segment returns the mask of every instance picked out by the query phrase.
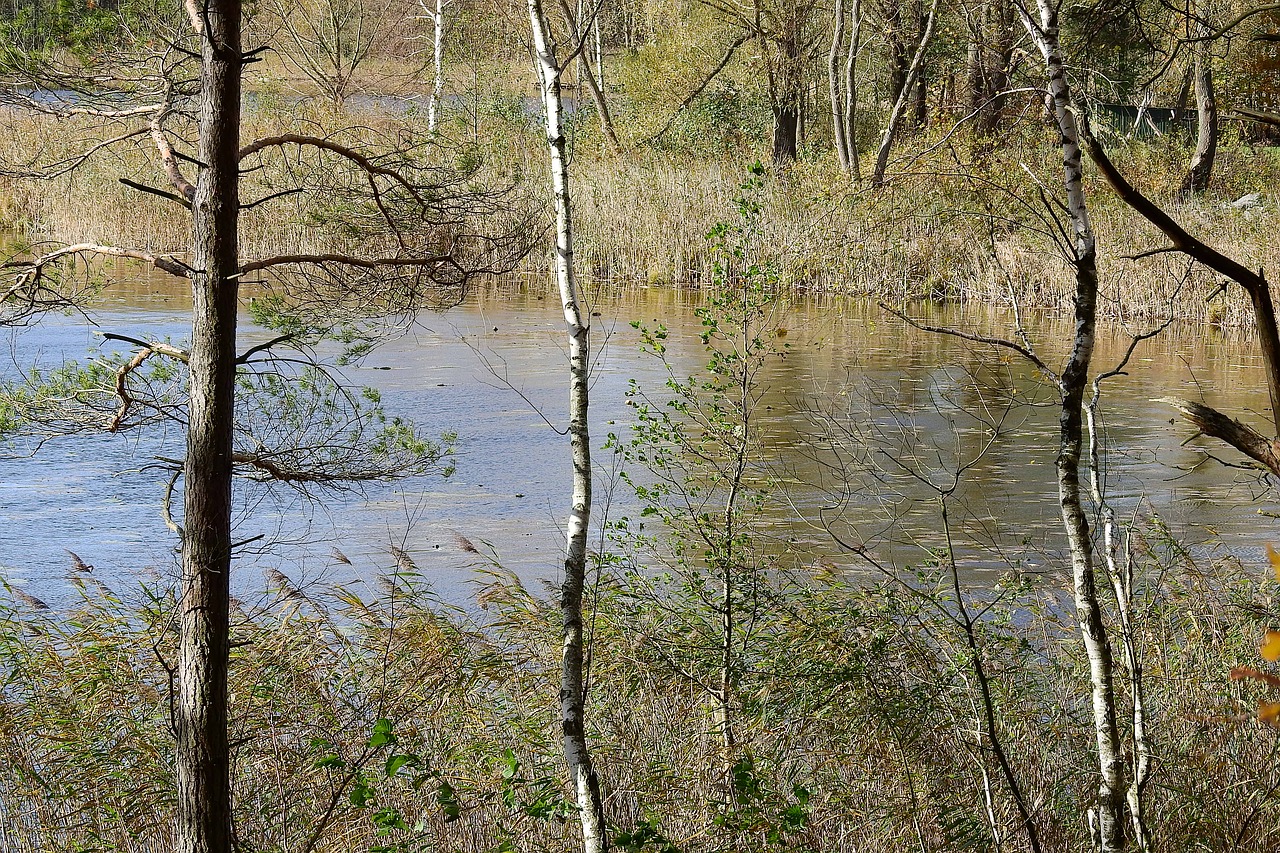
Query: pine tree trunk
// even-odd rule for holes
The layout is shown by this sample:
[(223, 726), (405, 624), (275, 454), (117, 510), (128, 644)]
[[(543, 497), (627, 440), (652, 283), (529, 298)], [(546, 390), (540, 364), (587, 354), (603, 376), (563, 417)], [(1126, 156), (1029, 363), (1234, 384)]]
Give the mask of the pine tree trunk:
[(193, 202), (193, 305), (188, 442), (184, 473), (185, 518), (182, 557), (182, 592), (179, 604), (180, 641), (175, 705), (178, 853), (229, 853), (232, 843), (227, 697), (229, 577), (231, 561), (232, 479), (232, 434), (235, 384), (238, 250), (237, 246), (241, 51), (240, 41), (241, 9), (239, 0), (207, 0), (203, 20), (199, 156), (202, 164)]

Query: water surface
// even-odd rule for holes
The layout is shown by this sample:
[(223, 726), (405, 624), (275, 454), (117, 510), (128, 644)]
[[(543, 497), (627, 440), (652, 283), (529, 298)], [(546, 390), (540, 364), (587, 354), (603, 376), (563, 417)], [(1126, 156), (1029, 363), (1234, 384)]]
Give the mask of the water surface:
[[(799, 566), (867, 572), (866, 564), (835, 541), (866, 548), (886, 564), (917, 565), (942, 542), (938, 494), (964, 469), (948, 499), (958, 556), (970, 581), (983, 584), (1011, 566), (1059, 582), (1064, 571), (1055, 492), (1056, 419), (1051, 385), (1017, 356), (982, 345), (912, 329), (873, 305), (829, 297), (791, 299), (776, 319), (786, 348), (763, 369), (757, 411), (766, 450), (750, 478), (771, 490), (759, 528), (765, 547)], [(427, 314), (345, 375), (354, 383), (379, 388), (389, 412), (412, 418), (429, 433), (457, 432), (457, 473), (305, 497), (289, 489), (243, 489), (236, 538), (255, 539), (237, 559), (237, 590), (258, 590), (265, 569), (278, 568), (294, 579), (366, 580), (394, 565), (390, 547), (403, 548), (446, 600), (465, 601), (477, 568), (499, 563), (532, 584), (559, 579), (570, 474), (563, 428), (567, 398), (563, 323), (555, 295), (542, 282), (518, 281), (478, 288), (464, 304), (443, 314)], [(1160, 517), (1198, 553), (1208, 556), (1233, 548), (1251, 560), (1272, 537), (1272, 522), (1258, 511), (1276, 509), (1255, 474), (1207, 460), (1204, 450), (1238, 463), (1235, 454), (1191, 432), (1159, 397), (1197, 398), (1261, 425), (1266, 407), (1262, 368), (1251, 344), (1213, 330), (1179, 328), (1139, 347), (1126, 374), (1107, 380), (1103, 407), (1109, 494), (1123, 517)], [(19, 444), (0, 458), (0, 571), (6, 579), (56, 606), (71, 601), (68, 549), (96, 566), (96, 575), (113, 588), (134, 587), (137, 577), (173, 577), (176, 541), (159, 514), (167, 473), (153, 465), (157, 456), (180, 456), (182, 436), (173, 431), (130, 435), (91, 434), (49, 440), (32, 456)], [(660, 402), (667, 369), (656, 357), (640, 353), (632, 321), (668, 326), (674, 375), (694, 373), (703, 363), (694, 293), (661, 289), (599, 290), (593, 292), (592, 428), (597, 450), (609, 431), (625, 433), (634, 416), (625, 393), (632, 378)], [(190, 299), (163, 279), (124, 274), (93, 313), (95, 327), (79, 316), (50, 316), (31, 328), (7, 333), (6, 376), (34, 363), (46, 366), (108, 348), (99, 331), (184, 341)], [(1013, 336), (1012, 317), (1001, 311), (916, 307), (913, 316), (985, 334)], [(616, 481), (612, 456), (597, 451), (599, 516), (635, 513), (635, 502)], [(1069, 326), (1033, 316), (1028, 328), (1046, 364), (1062, 362)], [(1113, 367), (1136, 329), (1109, 328), (1101, 337), (1096, 364)], [(245, 326), (241, 349), (265, 338), (263, 331)], [(353, 562), (348, 566), (331, 556), (335, 546)], [(459, 546), (465, 537), (481, 555)]]

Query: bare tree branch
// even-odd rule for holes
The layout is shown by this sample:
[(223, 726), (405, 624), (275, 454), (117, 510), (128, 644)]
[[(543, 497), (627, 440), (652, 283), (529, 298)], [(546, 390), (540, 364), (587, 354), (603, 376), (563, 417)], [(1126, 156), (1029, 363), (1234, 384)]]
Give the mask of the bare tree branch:
[(880, 301), (879, 307), (917, 329), (922, 331), (946, 335), (977, 343), (1006, 348), (1018, 353), (1033, 364), (1043, 373), (1056, 382), (1057, 376), (1037, 355), (1025, 346), (1008, 340), (969, 333), (946, 327), (936, 327), (920, 323), (901, 312)]
[(445, 265), (458, 265), (451, 254), (427, 256), (368, 258), (342, 254), (299, 254), (295, 255), (281, 255), (244, 263), (240, 267), (240, 275), (243, 276), (251, 272), (287, 265), (308, 264), (336, 264), (367, 269), (376, 269), (382, 267), (431, 267)]
[[(195, 186), (187, 180), (181, 171), (171, 144), (163, 128), (163, 123), (169, 112), (168, 103), (152, 120), (149, 126), (152, 137), (160, 156), (162, 165), (166, 175), (176, 190), (189, 202), (194, 201), (196, 190)], [(166, 99), (170, 95), (166, 92)]]
[(1089, 131), (1086, 123), (1081, 136), (1091, 156), (1111, 187), (1123, 201), (1166, 235), (1176, 249), (1196, 261), (1224, 275), (1241, 286), (1249, 295), (1253, 308), (1260, 346), (1267, 371), (1268, 389), (1272, 410), (1273, 428), (1280, 430), (1280, 336), (1268, 281), (1261, 270), (1256, 273), (1237, 261), (1223, 254), (1189, 233), (1167, 213), (1130, 184), (1114, 165), (1101, 145)]
[[(42, 268), (62, 258), (83, 255), (101, 255), (142, 261), (158, 269), (183, 278), (189, 277), (189, 269), (183, 264), (175, 260), (171, 254), (156, 255), (145, 251), (90, 243), (80, 243), (66, 246), (29, 261), (10, 261), (4, 264), (2, 268), (26, 268), (37, 275)], [(11, 294), (21, 289), (24, 274), (19, 276), (19, 283), (14, 285), (0, 300), (2, 303)]]
[(1165, 398), (1159, 401), (1172, 406), (1204, 435), (1220, 439), (1261, 464), (1274, 474), (1280, 477), (1280, 439), (1268, 438), (1245, 424), (1201, 403)]
[(149, 342), (116, 333), (103, 333), (104, 340), (113, 340), (132, 344), (147, 351), (173, 358), (183, 363), (189, 363), (190, 352), (168, 344), (157, 342)]
[(142, 192), (158, 196), (178, 203), (189, 209), (191, 208), (191, 201), (184, 197), (148, 185), (133, 181), (123, 177), (117, 179), (123, 185)]
[(657, 142), (668, 132), (678, 116), (702, 94), (710, 83), (725, 69), (739, 48), (754, 37), (755, 33), (749, 31), (743, 33), (729, 45), (719, 62), (678, 106), (661, 129), (647, 140), (651, 144)]

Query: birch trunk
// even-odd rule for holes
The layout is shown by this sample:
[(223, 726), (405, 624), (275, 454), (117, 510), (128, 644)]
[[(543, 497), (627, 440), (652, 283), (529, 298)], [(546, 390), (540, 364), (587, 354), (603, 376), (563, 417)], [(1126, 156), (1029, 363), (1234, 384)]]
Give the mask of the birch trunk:
[(1060, 507), (1072, 560), (1074, 595), (1080, 628), (1090, 668), (1091, 702), (1100, 769), (1095, 844), (1105, 853), (1122, 850), (1125, 845), (1124, 792), (1124, 763), (1117, 721), (1113, 657), (1096, 588), (1093, 544), (1081, 494), (1080, 469), (1083, 441), (1083, 400), (1094, 346), (1098, 284), (1095, 240), (1089, 217), (1083, 181), (1078, 126), (1061, 54), (1057, 13), (1053, 0), (1037, 0), (1039, 20), (1034, 20), (1025, 9), (1018, 8), (1026, 28), (1045, 58), (1054, 117), (1061, 139), (1066, 195), (1076, 242), (1074, 264), (1076, 272), (1075, 316), (1077, 329), (1070, 354), (1059, 380), (1061, 398), (1060, 445), (1057, 466)]
[(562, 126), (561, 74), (541, 0), (528, 0), (538, 74), (545, 111), (556, 224), (555, 271), (569, 337), (570, 380), (569, 395), (569, 431), (573, 472), (572, 505), (567, 524), (567, 545), (561, 597), (562, 627), (562, 663), (560, 701), (563, 748), (578, 806), (586, 853), (601, 853), (607, 849), (606, 825), (599, 782), (586, 741), (584, 717), (585, 692), (583, 599), (586, 571), (586, 546), (591, 507), (592, 478), (588, 418), (589, 386), (589, 322), (581, 306), (574, 277), (571, 208), (565, 139)]
[(434, 9), (430, 11), (433, 22), (433, 60), (434, 78), (432, 91), (429, 98), (428, 107), (428, 132), (432, 134), (436, 132), (438, 124), (438, 108), (444, 84), (443, 69), (444, 5), (446, 0), (436, 0)]
[(902, 85), (898, 93), (882, 136), (872, 177), (872, 186), (883, 186), (890, 152), (904, 116), (915, 84), (920, 75), (925, 53), (932, 40), (936, 22), (939, 0), (933, 0), (926, 20), (925, 27)]
[(177, 850), (181, 853), (229, 853), (232, 846), (227, 697), (229, 578), (231, 560), (232, 448), (236, 362), (238, 176), (238, 160), (241, 88), (241, 0), (205, 0), (200, 20), (202, 62), (199, 128), (199, 158), (203, 164), (193, 196), (193, 270), (191, 274), (193, 305), (188, 441), (184, 472), (185, 530), (182, 545), (182, 590), (179, 605), (180, 632), (176, 708)]
[(1130, 721), (1133, 733), (1133, 774), (1125, 794), (1135, 845), (1141, 853), (1151, 851), (1150, 832), (1147, 825), (1144, 796), (1151, 769), (1151, 752), (1147, 729), (1144, 671), (1132, 619), (1133, 570), (1128, 541), (1124, 540), (1123, 561), (1118, 561), (1115, 556), (1120, 549), (1117, 536), (1114, 510), (1107, 501), (1102, 483), (1101, 458), (1097, 415), (1100, 396), (1100, 379), (1094, 379), (1092, 398), (1086, 410), (1089, 439), (1089, 455), (1090, 491), (1103, 525), (1103, 556), (1116, 600), (1124, 659), (1131, 687)]

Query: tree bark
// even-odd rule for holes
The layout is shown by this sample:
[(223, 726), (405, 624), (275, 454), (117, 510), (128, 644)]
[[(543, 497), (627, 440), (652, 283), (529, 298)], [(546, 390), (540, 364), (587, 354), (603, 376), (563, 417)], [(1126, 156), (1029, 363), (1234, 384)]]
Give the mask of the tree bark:
[(973, 28), (973, 41), (969, 44), (968, 67), (969, 107), (975, 116), (975, 133), (980, 138), (990, 138), (997, 132), (1003, 111), (1009, 79), (1009, 70), (1013, 55), (1011, 8), (1006, 0), (989, 0), (982, 5)]
[(845, 62), (844, 77), (845, 94), (844, 115), (845, 136), (849, 158), (851, 174), (854, 180), (860, 180), (860, 161), (857, 128), (857, 63), (861, 45), (862, 23), (862, 0), (853, 0), (851, 15), (853, 24)]
[(184, 471), (185, 526), (182, 547), (182, 592), (179, 604), (180, 635), (176, 703), (177, 850), (181, 853), (230, 853), (232, 841), (227, 698), (229, 577), (231, 564), (232, 450), (235, 387), (238, 249), (237, 241), (241, 78), (241, 0), (205, 0), (201, 16), (201, 102), (199, 122), (199, 158), (203, 164), (192, 199), (193, 229), (193, 305), (188, 442)]
[[(776, 61), (771, 64), (769, 71), (770, 96), (773, 119), (772, 148), (772, 159), (775, 164), (782, 164), (794, 161), (798, 155), (801, 132), (803, 88), (803, 72), (799, 41), (801, 35), (798, 29), (799, 23), (793, 20), (789, 23), (790, 29), (781, 33), (773, 38), (776, 47)], [(758, 21), (756, 30), (763, 31)]]
[(844, 96), (841, 77), (841, 67), (846, 51), (845, 9), (844, 0), (835, 0), (833, 15), (833, 35), (828, 57), (828, 73), (833, 124), (834, 144), (840, 165), (846, 171), (850, 171), (851, 167), (844, 114)]
[(1075, 336), (1070, 354), (1058, 381), (1061, 398), (1059, 455), (1056, 460), (1060, 507), (1072, 561), (1074, 596), (1081, 633), (1090, 667), (1091, 701), (1099, 765), (1096, 846), (1105, 853), (1123, 850), (1125, 843), (1125, 804), (1124, 759), (1117, 720), (1113, 657), (1096, 586), (1093, 544), (1081, 494), (1080, 467), (1083, 443), (1083, 401), (1095, 339), (1098, 282), (1095, 243), (1084, 188), (1078, 126), (1060, 48), (1057, 7), (1053, 0), (1037, 0), (1039, 21), (1020, 8), (1025, 26), (1045, 59), (1055, 122), (1061, 137), (1067, 205), (1075, 235)]
[[(581, 30), (579, 16), (575, 16), (567, 0), (560, 0), (560, 8), (570, 30), (570, 35), (574, 39), (577, 50), (577, 61), (584, 74), (579, 75), (589, 90), (597, 111), (602, 130), (609, 148), (616, 152), (623, 149), (614, 127), (611, 114), (601, 83), (598, 82), (588, 57), (589, 53), (585, 40), (589, 34)], [(603, 70), (601, 69), (601, 80), (603, 80)]]
[(1197, 143), (1188, 172), (1180, 188), (1181, 195), (1198, 195), (1207, 191), (1211, 180), (1218, 140), (1218, 112), (1212, 73), (1211, 41), (1201, 41), (1195, 46), (1194, 75), (1194, 89), (1197, 107)]
[(583, 600), (587, 560), (586, 547), (592, 497), (592, 479), (588, 414), (589, 394), (589, 321), (581, 305), (574, 276), (572, 228), (569, 176), (561, 117), (562, 107), (560, 72), (541, 0), (528, 0), (538, 73), (545, 111), (556, 224), (555, 272), (569, 338), (570, 383), (569, 388), (569, 431), (572, 465), (572, 503), (567, 525), (567, 544), (560, 604), (563, 623), (560, 703), (563, 750), (570, 773), (580, 815), (585, 853), (601, 853), (609, 847), (600, 785), (585, 736), (585, 685)]
[[(1148, 853), (1151, 848), (1150, 833), (1146, 818), (1145, 790), (1150, 780), (1151, 752), (1148, 734), (1144, 671), (1139, 643), (1133, 624), (1132, 592), (1133, 588), (1133, 566), (1127, 537), (1122, 534), (1118, 536), (1114, 510), (1107, 500), (1103, 484), (1102, 456), (1098, 416), (1102, 377), (1094, 379), (1092, 397), (1086, 409), (1086, 416), (1089, 440), (1089, 475), (1090, 492), (1102, 526), (1102, 555), (1115, 597), (1124, 664), (1128, 671), (1133, 750), (1133, 771), (1126, 793), (1126, 798), (1134, 842), (1140, 853)], [(1118, 561), (1115, 554), (1122, 550), (1124, 559)], [(1123, 540), (1123, 547), (1117, 539)]]
[(939, 0), (933, 0), (927, 16), (923, 31), (905, 78), (898, 93), (880, 142), (872, 177), (872, 186), (884, 186), (889, 155), (916, 82), (920, 75), (925, 53), (932, 40), (936, 22)]
[(774, 126), (772, 140), (772, 158), (774, 163), (781, 164), (796, 160), (798, 155), (799, 112), (797, 104), (784, 102), (774, 109)]
[[(428, 104), (428, 132), (434, 134), (438, 125), (438, 109), (444, 83), (443, 67), (444, 8), (446, 0), (435, 0), (435, 6), (430, 12), (433, 23), (433, 64), (434, 76), (433, 85)], [(426, 0), (419, 0), (425, 5)]]
[(1168, 398), (1162, 401), (1172, 406), (1202, 434), (1222, 440), (1263, 465), (1275, 475), (1280, 476), (1280, 439), (1269, 438), (1237, 420), (1212, 408), (1199, 403)]

